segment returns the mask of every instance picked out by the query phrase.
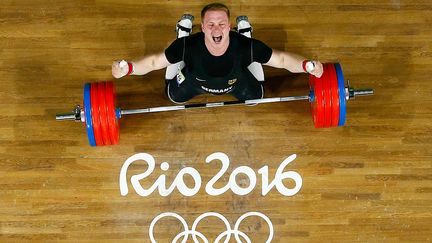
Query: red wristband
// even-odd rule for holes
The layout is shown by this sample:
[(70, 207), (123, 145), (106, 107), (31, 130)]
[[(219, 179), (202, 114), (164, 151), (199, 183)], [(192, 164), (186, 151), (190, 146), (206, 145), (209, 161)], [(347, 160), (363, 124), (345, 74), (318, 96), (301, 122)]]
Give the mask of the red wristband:
[(128, 62), (127, 65), (128, 63), (128, 73), (125, 75), (127, 76), (133, 73), (134, 69), (133, 71), (134, 68), (132, 63)]
[(308, 73), (307, 68), (306, 70), (306, 66), (309, 61), (310, 60), (304, 60), (302, 63), (302, 67), (304, 71), (304, 72)]

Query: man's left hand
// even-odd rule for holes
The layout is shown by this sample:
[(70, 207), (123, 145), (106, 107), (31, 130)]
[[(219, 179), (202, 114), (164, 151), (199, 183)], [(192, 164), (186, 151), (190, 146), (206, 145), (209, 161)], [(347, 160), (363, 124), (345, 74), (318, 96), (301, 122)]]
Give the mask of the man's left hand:
[(317, 61), (310, 61), (314, 63), (314, 67), (309, 73), (313, 75), (318, 78), (320, 78), (322, 76), (324, 69), (323, 71), (323, 66), (321, 62)]

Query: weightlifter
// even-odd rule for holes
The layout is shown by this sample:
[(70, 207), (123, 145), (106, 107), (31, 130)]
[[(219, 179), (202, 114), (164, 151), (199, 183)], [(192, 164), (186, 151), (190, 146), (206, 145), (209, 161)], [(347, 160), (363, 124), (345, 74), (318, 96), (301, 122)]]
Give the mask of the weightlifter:
[(283, 68), (294, 73), (307, 72), (319, 78), (323, 73), (323, 65), (318, 61), (310, 61), (299, 55), (272, 49), (261, 41), (251, 38), (252, 28), (246, 16), (237, 16), (237, 31), (231, 31), (230, 14), (228, 7), (220, 3), (213, 3), (204, 7), (201, 12), (201, 32), (191, 35), (194, 16), (185, 14), (177, 24), (177, 39), (163, 52), (146, 56), (138, 60), (130, 62), (122, 61), (115, 61), (112, 65), (112, 74), (116, 79), (129, 75), (144, 75), (152, 71), (167, 68), (165, 77), (166, 81), (166, 92), (170, 100), (175, 103), (183, 103), (200, 94), (206, 93), (217, 94), (229, 94), (240, 100), (258, 99), (263, 97), (264, 93), (263, 86), (260, 81), (264, 81), (264, 76), (261, 64), (277, 68)]

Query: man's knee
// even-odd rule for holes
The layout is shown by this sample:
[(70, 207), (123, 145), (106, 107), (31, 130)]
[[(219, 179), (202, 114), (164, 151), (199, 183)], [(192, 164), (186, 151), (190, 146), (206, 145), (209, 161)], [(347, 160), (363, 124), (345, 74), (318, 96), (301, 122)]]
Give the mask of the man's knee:
[(191, 99), (195, 96), (197, 95), (197, 94), (193, 92), (193, 90), (189, 87), (184, 86), (180, 85), (180, 86), (176, 83), (175, 79), (171, 80), (166, 80), (167, 83), (166, 88), (166, 94), (170, 101), (177, 104), (183, 104)]
[(264, 96), (264, 89), (262, 84), (259, 84), (259, 86), (252, 90), (249, 94), (247, 98), (248, 99), (262, 99)]
[(180, 98), (182, 97), (177, 96), (178, 92), (173, 92), (172, 88), (171, 87), (171, 81), (173, 80), (166, 80), (166, 84), (165, 93), (169, 100), (174, 103), (179, 104), (186, 102)]
[(264, 97), (264, 89), (262, 85), (260, 84), (257, 85), (253, 87), (237, 87), (239, 90), (233, 94), (238, 100), (243, 100), (260, 99)]

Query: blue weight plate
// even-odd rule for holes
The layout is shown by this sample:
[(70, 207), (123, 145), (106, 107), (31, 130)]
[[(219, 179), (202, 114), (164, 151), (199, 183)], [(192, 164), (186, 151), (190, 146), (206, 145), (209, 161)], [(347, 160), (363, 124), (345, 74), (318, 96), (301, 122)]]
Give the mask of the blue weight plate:
[(84, 106), (85, 122), (89, 144), (92, 146), (96, 146), (96, 143), (93, 128), (91, 110), (90, 90), (90, 84), (88, 83), (87, 82), (84, 86), (84, 102), (83, 100)]
[(344, 77), (341, 66), (339, 63), (335, 63), (335, 66), (337, 75), (339, 91), (339, 101), (340, 105), (339, 120), (338, 126), (342, 126), (345, 124), (346, 118), (346, 106), (345, 87), (345, 82)]

